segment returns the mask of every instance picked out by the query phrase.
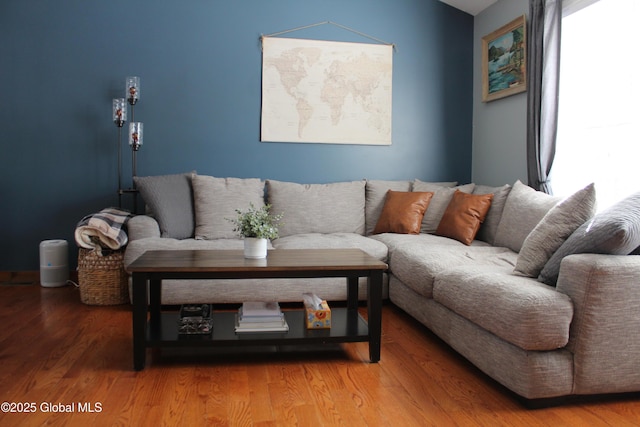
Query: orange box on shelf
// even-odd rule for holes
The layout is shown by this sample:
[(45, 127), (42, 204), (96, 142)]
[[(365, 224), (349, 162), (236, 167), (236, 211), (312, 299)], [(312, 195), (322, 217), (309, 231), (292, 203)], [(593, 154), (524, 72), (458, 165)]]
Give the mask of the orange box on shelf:
[(311, 306), (305, 305), (305, 309), (306, 327), (309, 329), (326, 329), (331, 328), (331, 311), (326, 301), (327, 300), (323, 300), (320, 309), (315, 309)]

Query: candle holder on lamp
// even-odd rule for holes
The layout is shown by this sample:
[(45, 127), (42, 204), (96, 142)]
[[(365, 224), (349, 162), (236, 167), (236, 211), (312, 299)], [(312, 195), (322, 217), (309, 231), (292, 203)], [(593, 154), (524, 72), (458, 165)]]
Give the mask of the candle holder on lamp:
[[(118, 206), (122, 208), (122, 194), (133, 194), (133, 212), (137, 212), (137, 191), (134, 178), (137, 176), (137, 153), (143, 143), (143, 124), (139, 122), (135, 122), (134, 113), (134, 107), (140, 99), (140, 77), (134, 76), (127, 76), (125, 83), (125, 90), (126, 98), (113, 99), (113, 120), (119, 130), (118, 135)], [(123, 188), (122, 183), (122, 128), (127, 120), (127, 102), (131, 107), (131, 120), (129, 124), (129, 130), (128, 139), (132, 152), (132, 179), (130, 188)]]
[[(143, 123), (139, 122), (129, 122), (129, 145), (132, 150), (132, 180), (136, 175), (136, 154), (138, 150), (139, 150), (143, 143)], [(134, 187), (135, 189), (135, 182)]]
[[(128, 76), (126, 79), (126, 87), (127, 99), (130, 105), (134, 106), (137, 102), (140, 96), (140, 78), (136, 76)], [(132, 118), (133, 121), (133, 115)]]
[(122, 150), (121, 146), (122, 132), (122, 128), (127, 120), (127, 108), (125, 98), (120, 98), (118, 99), (113, 99), (112, 105), (113, 115), (113, 120), (118, 129), (118, 140), (117, 144), (118, 164), (118, 202), (120, 208), (122, 204)]

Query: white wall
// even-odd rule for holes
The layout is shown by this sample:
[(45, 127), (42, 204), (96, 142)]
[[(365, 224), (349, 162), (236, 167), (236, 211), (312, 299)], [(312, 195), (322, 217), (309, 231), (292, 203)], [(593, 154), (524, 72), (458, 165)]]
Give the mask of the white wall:
[(528, 13), (528, 0), (500, 0), (474, 18), (474, 76), (472, 176), (473, 182), (489, 185), (513, 184), (518, 178), (526, 184), (527, 180), (526, 157), (526, 92), (486, 103), (482, 102), (481, 48), (482, 38), (517, 17)]

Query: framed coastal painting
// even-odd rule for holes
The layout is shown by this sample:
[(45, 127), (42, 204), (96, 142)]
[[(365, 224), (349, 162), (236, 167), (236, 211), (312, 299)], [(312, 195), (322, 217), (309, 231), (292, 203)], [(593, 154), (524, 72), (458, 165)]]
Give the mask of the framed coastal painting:
[(527, 86), (526, 63), (527, 59), (526, 44), (526, 17), (522, 15), (493, 32), (482, 38), (482, 54), (483, 102), (491, 101), (526, 91)]

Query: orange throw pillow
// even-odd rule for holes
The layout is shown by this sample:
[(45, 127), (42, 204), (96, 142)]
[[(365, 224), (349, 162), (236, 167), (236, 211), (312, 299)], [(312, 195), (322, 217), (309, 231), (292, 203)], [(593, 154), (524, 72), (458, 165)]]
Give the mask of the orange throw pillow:
[(422, 220), (431, 199), (434, 193), (430, 192), (404, 192), (388, 190), (386, 196), (384, 207), (374, 230), (373, 234), (385, 233), (414, 234), (419, 234)]
[(471, 244), (487, 214), (492, 202), (493, 194), (485, 194), (481, 195), (469, 194), (456, 190), (437, 228), (436, 233), (438, 235), (455, 239), (467, 245)]

